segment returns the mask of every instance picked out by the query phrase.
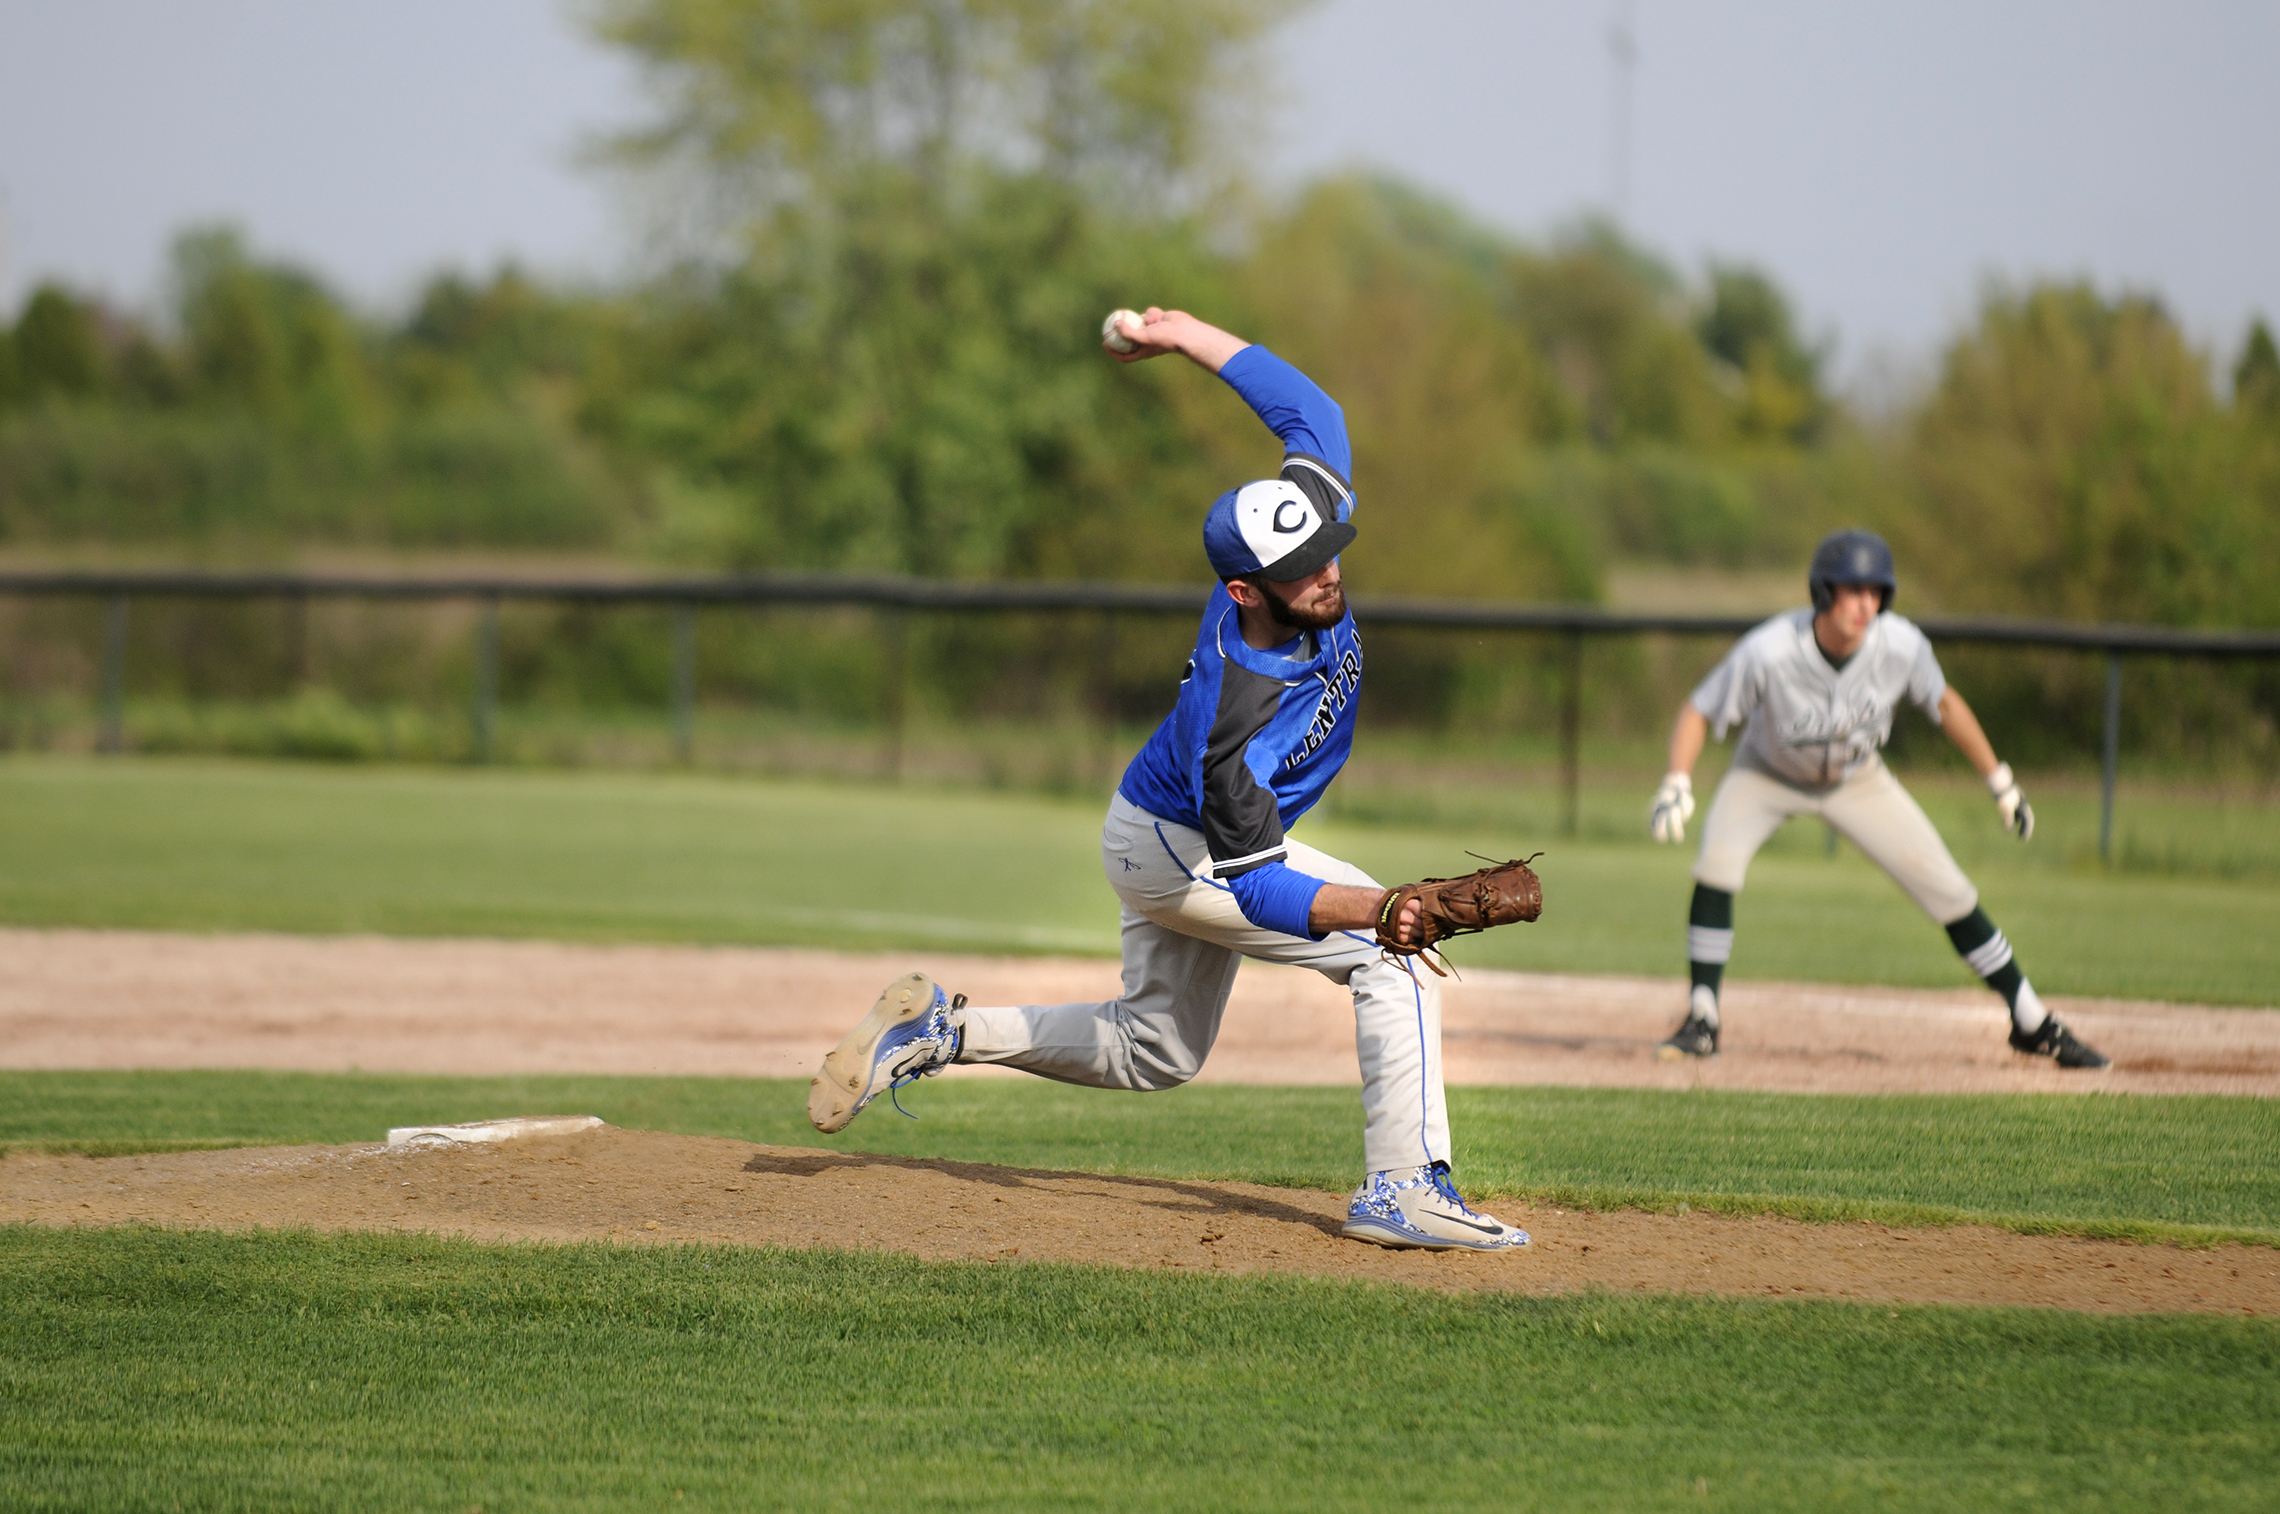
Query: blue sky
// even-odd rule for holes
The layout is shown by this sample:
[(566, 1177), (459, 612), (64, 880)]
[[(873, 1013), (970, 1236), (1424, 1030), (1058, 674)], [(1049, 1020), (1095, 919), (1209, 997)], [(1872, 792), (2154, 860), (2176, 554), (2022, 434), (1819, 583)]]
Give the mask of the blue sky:
[[(1624, 222), (1690, 272), (1712, 255), (1763, 264), (1796, 296), (1810, 327), (1837, 338), (1841, 372), (1920, 371), (1990, 279), (2075, 274), (2157, 293), (2227, 360), (2252, 313), (2280, 314), (2280, 4), (1920, 1), (1903, 5), (1627, 0), (1636, 40)], [(553, 273), (609, 278), (635, 253), (606, 184), (577, 165), (579, 142), (640, 110), (628, 70), (581, 39), (558, 0), (198, 0), (13, 0), (0, 10), (0, 300), (51, 274), (135, 304), (154, 298), (166, 239), (190, 221), (236, 220), (262, 248), (306, 261), (364, 302), (393, 304), (441, 265), (483, 268), (508, 255)], [(1273, 40), (1280, 102), (1260, 168), (1276, 184), (1353, 164), (1390, 168), (1513, 230), (1536, 236), (1612, 199), (1614, 120), (1609, 34), (1626, 0), (1331, 0)]]

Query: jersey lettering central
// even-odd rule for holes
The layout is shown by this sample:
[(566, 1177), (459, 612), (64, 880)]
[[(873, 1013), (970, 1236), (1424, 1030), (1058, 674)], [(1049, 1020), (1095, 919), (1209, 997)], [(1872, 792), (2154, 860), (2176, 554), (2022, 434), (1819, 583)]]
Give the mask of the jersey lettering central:
[(1311, 633), (1312, 653), (1299, 660), (1252, 648), (1242, 640), (1237, 608), (1221, 586), (1208, 604), (1176, 707), (1128, 768), (1119, 791), (1137, 807), (1205, 834), (1214, 876), (1227, 879), (1285, 857), (1285, 831), (1317, 803), (1349, 752), (1364, 653), (1351, 614), (1326, 631)]
[(1918, 704), (1937, 724), (1939, 702), (1947, 684), (1924, 632), (1905, 618), (1889, 612), (1877, 616), (1861, 646), (1841, 669), (1832, 666), (1815, 643), (1810, 608), (1772, 617), (1745, 635), (1694, 691), (1691, 702), (1721, 737), (1737, 722), (1745, 726), (1735, 763), (1802, 788), (1829, 788), (1878, 761), (1878, 751), (1889, 738), (1894, 713), (1902, 698)]

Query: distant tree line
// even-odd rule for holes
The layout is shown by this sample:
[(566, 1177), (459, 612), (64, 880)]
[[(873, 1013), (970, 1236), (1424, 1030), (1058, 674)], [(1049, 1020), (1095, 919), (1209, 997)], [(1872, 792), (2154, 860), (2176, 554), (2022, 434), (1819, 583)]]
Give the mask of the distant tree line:
[(1474, 596), (1594, 598), (1610, 560), (1790, 564), (1831, 524), (1868, 523), (1892, 534), (1928, 597), (1952, 608), (2199, 623), (2280, 620), (2280, 366), (2269, 331), (2253, 327), (2225, 388), (2155, 300), (2063, 283), (1992, 291), (1907, 414), (1861, 420), (1828, 393), (1824, 354), (1763, 272), (1720, 264), (1691, 280), (1602, 224), (1526, 245), (1394, 181), (1339, 177), (1271, 205), (1243, 187), (1228, 99), (1286, 5), (1239, 0), (609, 0), (588, 19), (647, 67), (660, 111), (614, 151), (712, 250), (634, 289), (551, 288), (517, 271), (437, 277), (400, 319), (356, 313), (310, 272), (259, 258), (228, 230), (195, 230), (176, 243), (168, 308), (138, 317), (51, 284), (34, 291), (0, 339), (0, 540), (133, 542), (231, 554), (307, 544), (612, 550), (697, 567), (1193, 578), (1200, 506), (1229, 481), (1266, 470), (1272, 446), (1206, 379), (1170, 365), (1118, 370), (1094, 350), (1104, 310), (1149, 299), (1186, 305), (1268, 343), (1315, 373), (1348, 408), (1367, 520), (1353, 563), (1374, 588)]
[(1778, 291), (1759, 273), (1722, 268), (1693, 290), (1600, 227), (1540, 249), (1508, 244), (1392, 183), (1339, 179), (1258, 220), (1248, 247), (1216, 257), (1188, 227), (1161, 228), (1146, 243), (1049, 185), (1001, 183), (994, 204), (905, 244), (902, 268), (865, 256), (805, 289), (751, 267), (613, 293), (548, 289), (509, 269), (481, 283), (441, 276), (401, 321), (362, 319), (305, 272), (258, 262), (227, 232), (197, 232), (177, 245), (175, 308), (143, 321), (48, 284), (0, 335), (0, 537), (14, 544), (95, 540), (257, 553), (285, 544), (611, 549), (691, 566), (1192, 578), (1201, 502), (1272, 461), (1248, 417), (1183, 369), (1115, 370), (1094, 353), (1097, 312), (1145, 287), (1223, 316), (1317, 373), (1349, 410), (1369, 525), (1356, 562), (1388, 589), (1504, 597), (1593, 597), (1608, 560), (1786, 564), (1831, 522), (1862, 521), (1893, 534), (1917, 577), (1948, 607), (2194, 623), (2273, 624), (2280, 600), (2280, 364), (2266, 328), (2254, 326), (2221, 396), (2205, 361), (2154, 301), (2050, 284), (1995, 294), (1947, 351), (1937, 384), (1894, 424), (1864, 426), (1831, 399)]
[[(2054, 282), (1990, 289), (1925, 388), (1894, 414), (1856, 415), (1830, 391), (1827, 354), (1762, 270), (1716, 263), (1690, 277), (1607, 225), (1584, 222), (1538, 243), (1511, 238), (1398, 181), (1345, 175), (1270, 200), (1242, 176), (1264, 40), (1292, 7), (1263, 0), (593, 0), (587, 22), (644, 67), (657, 113), (608, 150), (687, 255), (627, 287), (554, 285), (517, 270), (436, 276), (400, 316), (356, 311), (312, 273), (263, 257), (225, 228), (180, 237), (162, 310), (129, 313), (55, 284), (37, 288), (0, 333), (0, 546), (100, 544), (177, 557), (262, 560), (317, 546), (573, 551), (681, 567), (1198, 580), (1202, 509), (1220, 489), (1273, 468), (1274, 443), (1214, 382), (1184, 365), (1113, 366), (1096, 351), (1100, 317), (1119, 304), (1181, 304), (1274, 347), (1318, 377), (1347, 410), (1365, 518), (1348, 569), (1369, 592), (1591, 601), (1618, 561), (1797, 567), (1822, 531), (1862, 523), (1894, 539), (1908, 607), (2203, 625), (2280, 625), (2280, 356), (2261, 322), (2220, 368), (2151, 297)], [(1403, 669), (1380, 702), (1426, 718), (1539, 706), (1544, 692), (1513, 694), (1496, 653), (1473, 667), (1392, 643), (1377, 653)], [(2096, 724), (2095, 669), (1990, 664), (1994, 708), (2071, 751)], [(2192, 679), (2200, 745), (2272, 752), (2280, 678), (2251, 673)], [(615, 634), (572, 623), (526, 634), (533, 689), (578, 645)], [(1047, 656), (1010, 633), (960, 632), (963, 666)], [(754, 642), (752, 679), (785, 679), (785, 658)], [(863, 688), (884, 674), (841, 670), (833, 687)]]

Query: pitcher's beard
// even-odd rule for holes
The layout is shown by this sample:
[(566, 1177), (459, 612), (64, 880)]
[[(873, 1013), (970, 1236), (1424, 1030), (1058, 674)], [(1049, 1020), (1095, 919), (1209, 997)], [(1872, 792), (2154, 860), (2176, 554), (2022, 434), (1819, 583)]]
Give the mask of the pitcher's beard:
[(1299, 630), (1312, 631), (1326, 630), (1338, 624), (1346, 615), (1346, 605), (1341, 584), (1333, 587), (1309, 608), (1303, 610), (1289, 605), (1270, 591), (1264, 595), (1270, 616), (1281, 625)]

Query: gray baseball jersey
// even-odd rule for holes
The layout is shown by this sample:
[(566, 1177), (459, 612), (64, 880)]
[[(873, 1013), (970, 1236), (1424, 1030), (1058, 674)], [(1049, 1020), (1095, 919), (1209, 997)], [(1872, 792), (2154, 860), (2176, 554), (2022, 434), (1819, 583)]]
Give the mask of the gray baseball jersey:
[(1826, 789), (1876, 762), (1901, 697), (1913, 700), (1936, 722), (1946, 682), (1926, 636), (1911, 621), (1889, 611), (1876, 617), (1861, 647), (1840, 670), (1832, 666), (1814, 643), (1811, 609), (1800, 609), (1771, 618), (1748, 633), (1694, 691), (1691, 702), (1721, 738), (1733, 724), (1745, 724), (1735, 763), (1800, 788)]

